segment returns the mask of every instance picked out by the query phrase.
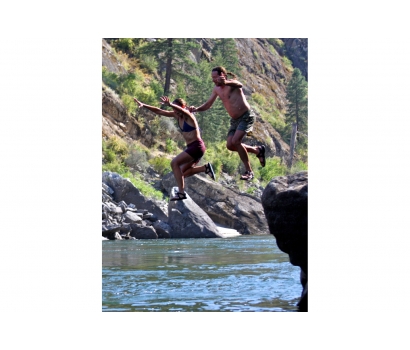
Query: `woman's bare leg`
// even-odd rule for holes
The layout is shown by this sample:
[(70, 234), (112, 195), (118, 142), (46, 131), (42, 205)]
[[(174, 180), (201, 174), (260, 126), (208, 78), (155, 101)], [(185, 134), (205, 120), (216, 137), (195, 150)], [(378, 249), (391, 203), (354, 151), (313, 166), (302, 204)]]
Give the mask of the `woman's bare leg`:
[(206, 170), (205, 165), (201, 166), (195, 166), (199, 161), (194, 162), (194, 160), (192, 163), (188, 163), (183, 165), (181, 168), (184, 177), (186, 178), (198, 173), (205, 172)]
[(193, 159), (188, 153), (184, 152), (182, 152), (174, 158), (171, 162), (171, 167), (173, 171), (174, 176), (176, 180), (178, 188), (180, 193), (185, 193), (184, 184), (184, 175), (182, 170), (181, 169), (183, 166), (188, 165), (193, 163)]

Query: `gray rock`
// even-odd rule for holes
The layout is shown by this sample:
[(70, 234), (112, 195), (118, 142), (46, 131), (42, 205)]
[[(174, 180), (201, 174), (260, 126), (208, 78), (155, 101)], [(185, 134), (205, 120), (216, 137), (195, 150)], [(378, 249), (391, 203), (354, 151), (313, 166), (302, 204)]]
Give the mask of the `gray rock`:
[(171, 229), (171, 227), (166, 223), (160, 220), (157, 221), (153, 223), (152, 224), (152, 225), (156, 232), (158, 236), (158, 238), (171, 238), (171, 233), (170, 235)]
[(166, 203), (152, 199), (148, 199), (144, 197), (141, 193), (129, 180), (125, 179), (116, 173), (110, 172), (104, 172), (102, 175), (102, 181), (109, 186), (114, 190), (113, 199), (117, 202), (123, 201), (128, 204), (134, 204), (138, 208), (143, 208), (156, 215), (159, 219), (167, 221), (167, 211), (163, 208), (166, 207)]
[(159, 220), (157, 216), (154, 214), (150, 214), (149, 216), (145, 217), (143, 217), (143, 218), (152, 222), (157, 222), (155, 221)]
[(152, 222), (148, 220), (142, 220), (142, 222), (141, 223), (145, 226), (153, 226), (153, 222)]
[(137, 224), (131, 224), (131, 229), (130, 236), (135, 238), (138, 239), (156, 239), (159, 237), (158, 236), (154, 228), (149, 226), (144, 226)]
[(122, 240), (123, 239), (121, 235), (119, 234), (121, 233), (116, 232), (115, 235), (115, 239), (118, 240)]
[[(220, 184), (205, 177), (195, 175), (185, 179), (185, 187), (186, 191), (195, 203), (204, 210), (215, 223), (225, 227), (234, 229), (243, 234), (261, 235), (265, 234), (269, 234), (269, 230), (262, 205), (259, 198), (246, 194), (242, 194), (237, 191), (225, 187)], [(162, 183), (164, 188), (169, 192), (173, 186), (177, 186), (173, 173), (169, 173), (163, 177)]]
[(169, 218), (168, 223), (171, 228), (171, 232), (170, 233), (172, 238), (209, 238), (224, 237), (219, 231), (217, 227), (210, 217), (190, 198), (189, 194), (187, 194), (187, 199), (178, 201), (170, 201), (168, 208), (169, 208), (168, 214)]
[(112, 233), (119, 232), (121, 227), (120, 225), (102, 225), (102, 235), (105, 236), (106, 236)]
[(114, 193), (113, 189), (112, 189), (107, 185), (103, 183), (102, 184), (102, 188), (107, 194), (112, 195)]
[(131, 228), (130, 224), (126, 223), (122, 225), (120, 229), (120, 233), (123, 234), (127, 234), (131, 232)]
[(128, 211), (123, 215), (124, 219), (124, 222), (127, 223), (137, 223), (142, 221), (142, 218), (137, 214), (133, 212)]

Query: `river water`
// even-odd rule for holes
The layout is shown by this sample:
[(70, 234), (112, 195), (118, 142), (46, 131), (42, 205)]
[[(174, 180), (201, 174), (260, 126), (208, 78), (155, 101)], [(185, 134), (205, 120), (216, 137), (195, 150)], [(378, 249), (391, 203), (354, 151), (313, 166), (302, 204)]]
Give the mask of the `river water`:
[(127, 240), (102, 241), (102, 312), (134, 311), (143, 312), (211, 312), (221, 311), (242, 312), (295, 312), (302, 290), (299, 278), (301, 268), (290, 265), (288, 255), (279, 250), (273, 235), (253, 236), (246, 235), (228, 238)]

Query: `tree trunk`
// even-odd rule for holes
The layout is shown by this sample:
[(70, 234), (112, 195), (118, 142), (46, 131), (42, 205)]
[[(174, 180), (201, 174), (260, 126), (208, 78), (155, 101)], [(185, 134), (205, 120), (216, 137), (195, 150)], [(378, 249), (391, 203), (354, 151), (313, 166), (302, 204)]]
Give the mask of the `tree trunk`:
[(164, 91), (164, 95), (167, 97), (170, 91), (170, 84), (172, 68), (172, 43), (173, 39), (172, 38), (168, 38), (170, 39), (167, 39), (168, 43), (167, 59), (166, 66), (166, 73)]
[[(172, 43), (173, 39), (172, 38), (168, 38), (167, 40), (168, 46), (167, 56), (166, 69), (165, 83), (164, 90), (164, 96), (169, 96), (170, 88), (170, 84), (172, 68), (172, 56), (173, 58), (172, 51)], [(160, 109), (166, 109), (166, 105), (162, 105)]]
[(288, 162), (288, 166), (289, 170), (292, 166), (293, 158), (293, 156), (296, 143), (297, 127), (297, 123), (293, 123), (292, 126), (292, 130), (290, 146), (290, 153)]

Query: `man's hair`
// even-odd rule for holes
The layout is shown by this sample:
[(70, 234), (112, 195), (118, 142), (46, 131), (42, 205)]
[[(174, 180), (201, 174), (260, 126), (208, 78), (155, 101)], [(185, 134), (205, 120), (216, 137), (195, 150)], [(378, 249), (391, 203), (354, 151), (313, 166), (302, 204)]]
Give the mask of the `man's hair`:
[(186, 104), (185, 100), (181, 98), (178, 98), (176, 99), (171, 103), (179, 105), (181, 107), (186, 106)]
[(227, 75), (229, 74), (230, 75), (234, 77), (232, 78), (236, 78), (236, 75), (230, 72), (227, 72), (226, 68), (225, 68), (221, 66), (218, 66), (212, 69), (212, 71), (214, 71), (218, 72), (218, 75), (222, 75), (220, 74), (223, 73)]

